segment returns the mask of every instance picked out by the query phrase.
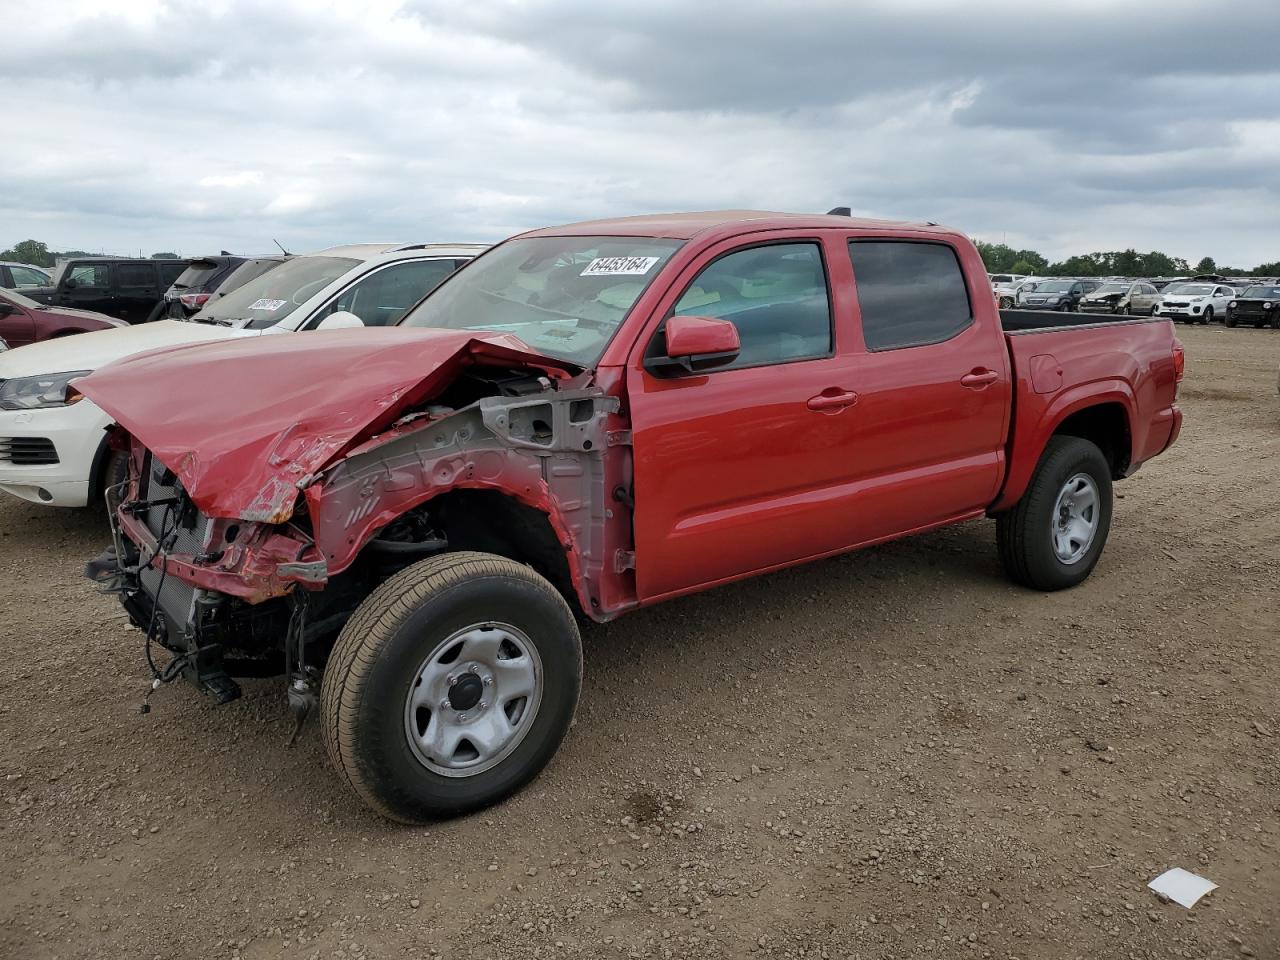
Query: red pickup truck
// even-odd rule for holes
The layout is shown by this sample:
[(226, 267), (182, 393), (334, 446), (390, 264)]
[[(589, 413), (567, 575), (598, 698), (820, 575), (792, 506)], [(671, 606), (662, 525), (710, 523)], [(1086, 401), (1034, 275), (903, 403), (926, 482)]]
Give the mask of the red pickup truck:
[[(1177, 439), (1183, 352), (1169, 321), (998, 312), (976, 249), (962, 234), (939, 226), (736, 211), (629, 218), (532, 231), (498, 245), (441, 285), (396, 327), (175, 348), (125, 359), (73, 384), (118, 421), (113, 443), (130, 453), (130, 478), (111, 496), (114, 543), (86, 572), (119, 594), (146, 641), (155, 684), (183, 674), (221, 701), (239, 695), (233, 676), (284, 673), (298, 725), (317, 702), (330, 760), (353, 789), (380, 813), (409, 823), (475, 809), (518, 789), (549, 761), (570, 725), (582, 682), (578, 614), (603, 622), (632, 609), (760, 573), (972, 518), (994, 517), (998, 554), (1012, 579), (1038, 591), (1079, 585), (1098, 561), (1113, 517), (1112, 486)], [(153, 641), (173, 653), (162, 669), (150, 657)]]

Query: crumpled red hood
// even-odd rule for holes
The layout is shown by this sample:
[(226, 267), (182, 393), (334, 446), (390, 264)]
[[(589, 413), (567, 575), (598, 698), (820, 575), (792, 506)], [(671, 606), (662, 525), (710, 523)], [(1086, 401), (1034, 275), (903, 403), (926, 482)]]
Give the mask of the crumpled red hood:
[(116, 420), (177, 475), (199, 509), (208, 516), (277, 523), (290, 517), (303, 479), (319, 471), (352, 446), (386, 429), (404, 413), (446, 387), (466, 364), (532, 366), (558, 379), (570, 375), (565, 366), (531, 353), (521, 340), (505, 334), (416, 328), (375, 328), (273, 335), (156, 350), (117, 361), (76, 382), (74, 386)]

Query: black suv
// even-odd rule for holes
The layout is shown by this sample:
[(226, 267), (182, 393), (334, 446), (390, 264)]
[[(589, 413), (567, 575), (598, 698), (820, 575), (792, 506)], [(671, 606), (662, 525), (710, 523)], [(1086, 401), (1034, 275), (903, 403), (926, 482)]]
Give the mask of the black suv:
[(164, 312), (163, 293), (184, 271), (190, 261), (186, 259), (143, 259), (99, 257), (65, 259), (56, 265), (51, 285), (24, 289), (24, 295), (38, 302), (55, 306), (78, 308), (100, 312), (133, 323), (158, 319)]
[(204, 308), (206, 304), (267, 272), (287, 259), (286, 255), (245, 256), (233, 255), (223, 251), (220, 255), (196, 258), (190, 261), (188, 268), (176, 279), (165, 295), (165, 316), (178, 319), (190, 317)]

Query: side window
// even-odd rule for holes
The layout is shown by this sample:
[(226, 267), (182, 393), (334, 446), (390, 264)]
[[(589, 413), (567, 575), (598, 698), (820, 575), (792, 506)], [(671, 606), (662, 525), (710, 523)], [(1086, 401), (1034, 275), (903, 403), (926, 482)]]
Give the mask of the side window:
[(951, 339), (973, 323), (973, 315), (962, 271), (954, 250), (947, 244), (925, 242), (856, 240), (849, 243), (862, 319), (864, 337), (868, 350), (879, 351), (933, 344)]
[(117, 275), (117, 286), (121, 288), (134, 288), (155, 286), (155, 269), (153, 265), (144, 263), (121, 263), (116, 265)]
[(109, 266), (105, 264), (80, 264), (72, 267), (68, 274), (68, 279), (75, 281), (78, 288), (109, 288), (110, 284)]
[(710, 316), (730, 320), (738, 330), (742, 351), (736, 361), (717, 370), (783, 363), (826, 356), (832, 352), (832, 322), (826, 275), (819, 245), (810, 241), (753, 247), (728, 254), (710, 263), (692, 282), (675, 306), (673, 315)]
[(23, 267), (15, 266), (10, 268), (15, 288), (43, 286), (47, 283), (46, 277), (36, 271)]
[(449, 259), (409, 261), (388, 266), (363, 278), (342, 292), (320, 313), (321, 317), (340, 311), (352, 312), (367, 326), (389, 326), (399, 321), (403, 315), (454, 270), (454, 261)]

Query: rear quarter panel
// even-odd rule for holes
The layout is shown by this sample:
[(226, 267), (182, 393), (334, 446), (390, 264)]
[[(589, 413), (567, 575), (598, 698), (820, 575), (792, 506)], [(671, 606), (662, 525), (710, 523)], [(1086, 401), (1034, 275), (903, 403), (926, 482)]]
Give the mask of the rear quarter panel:
[(1163, 450), (1176, 438), (1182, 417), (1175, 404), (1177, 387), (1173, 355), (1174, 333), (1172, 322), (1159, 319), (1006, 334), (1014, 369), (1014, 414), (1008, 455), (1009, 473), (992, 511), (1007, 509), (1023, 495), (1048, 440), (1068, 416), (1099, 404), (1117, 404), (1124, 409), (1128, 432), (1129, 461), (1126, 475)]

